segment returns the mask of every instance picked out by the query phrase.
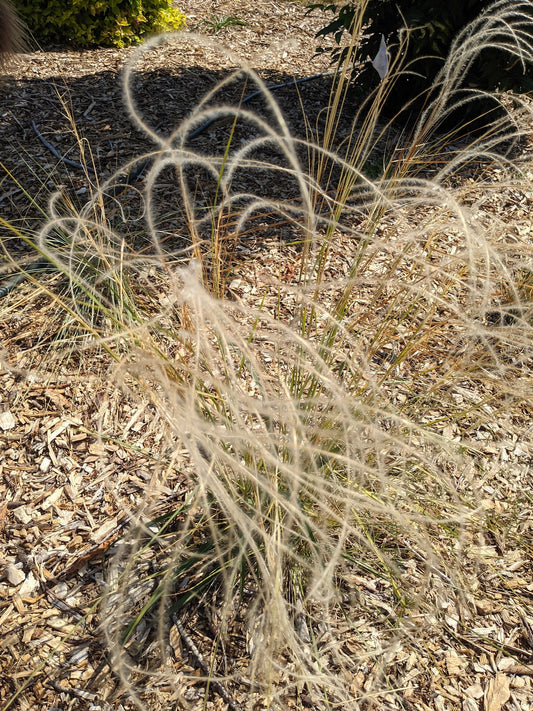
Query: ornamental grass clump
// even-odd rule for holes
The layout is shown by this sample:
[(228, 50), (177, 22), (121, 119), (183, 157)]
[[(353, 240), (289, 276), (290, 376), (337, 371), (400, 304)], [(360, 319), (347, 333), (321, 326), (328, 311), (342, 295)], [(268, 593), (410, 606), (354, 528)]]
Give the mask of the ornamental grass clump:
[[(234, 686), (242, 671), (223, 658), (226, 645), (245, 628), (249, 703), (285, 704), (288, 697), (304, 693), (316, 708), (345, 704), (354, 709), (366, 696), (384, 692), (396, 644), (421, 639), (438, 602), (462, 607), (469, 587), (459, 563), (478, 513), (472, 492), (478, 460), (469, 435), (490, 423), (501, 406), (524, 397), (521, 383), (532, 354), (530, 308), (518, 291), (531, 259), (531, 245), (520, 239), (505, 239), (507, 225), (480, 219), (466, 186), (453, 187), (458, 174), (477, 163), (472, 191), (496, 190), (489, 171), (498, 170), (500, 189), (527, 183), (529, 166), (494, 152), (494, 127), (442, 158), (443, 138), (435, 132), (458, 84), (455, 54), (442, 72), (442, 90), (403, 145), (398, 143), (380, 178), (370, 181), (363, 169), (385, 133), (378, 114), (387, 79), (377, 92), (374, 105), (365, 106), (340, 154), (323, 143), (310, 145), (292, 137), (273, 98), (255, 72), (243, 67), (225, 82), (246, 79), (260, 88), (270, 111), (268, 121), (248, 110), (217, 105), (219, 86), (171, 136), (161, 137), (144, 124), (129, 88), (133, 72), (126, 72), (126, 93), (132, 114), (160, 148), (146, 181), (147, 224), (156, 252), (154, 262), (167, 278), (166, 307), (152, 318), (144, 341), (122, 362), (116, 376), (131, 395), (139, 383), (164, 426), (171, 457), (190, 482), (189, 497), (173, 522), (137, 528), (115, 559), (105, 611), (109, 643), (116, 653), (115, 662), (133, 692), (154, 677), (181, 689), (169, 662), (167, 638), (178, 625), (194, 635), (195, 625), (208, 624), (211, 637), (208, 679)], [(235, 264), (238, 247), (258, 231), (256, 215), (277, 215), (300, 254), (291, 278), (258, 285), (254, 299), (229, 297), (228, 289), (247, 264)], [(157, 193), (158, 178), (169, 165), (176, 171), (175, 198), (184, 232), (183, 253), (171, 255), (179, 266), (170, 268)], [(230, 137), (209, 155), (195, 153), (187, 140), (190, 133), (212, 118), (227, 120)], [(293, 191), (285, 201), (248, 188), (253, 175), (260, 186), (264, 175), (278, 175)], [(344, 682), (366, 663), (375, 665), (374, 681), (359, 691)], [(164, 562), (155, 571), (143, 568), (145, 550), (157, 540)], [(505, 311), (508, 298), (517, 310), (511, 329), (494, 328), (494, 315)], [(203, 171), (212, 181), (199, 201), (194, 175)], [(509, 146), (522, 138), (522, 128), (506, 123)], [(129, 649), (150, 648), (143, 663), (133, 664)], [(159, 345), (163, 321), (170, 336), (171, 352)], [(234, 133), (244, 124), (252, 128), (249, 139), (237, 142)], [(519, 122), (531, 115), (526, 101), (513, 113)], [(358, 640), (347, 654), (343, 641), (346, 630)], [(302, 166), (306, 150), (313, 156), (314, 173)], [(365, 602), (364, 581), (380, 593)], [(341, 99), (330, 113), (333, 136)], [(169, 484), (166, 479), (155, 483), (150, 495)], [(333, 98), (342, 94), (343, 70)]]

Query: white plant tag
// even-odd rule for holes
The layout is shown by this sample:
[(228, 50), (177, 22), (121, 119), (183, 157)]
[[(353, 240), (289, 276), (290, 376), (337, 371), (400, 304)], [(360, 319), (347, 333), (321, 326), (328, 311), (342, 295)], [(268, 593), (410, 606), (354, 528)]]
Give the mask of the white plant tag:
[(387, 73), (388, 69), (389, 61), (385, 39), (382, 33), (381, 38), (380, 46), (378, 52), (375, 57), (372, 61), (372, 65), (379, 75), (381, 80), (383, 80)]

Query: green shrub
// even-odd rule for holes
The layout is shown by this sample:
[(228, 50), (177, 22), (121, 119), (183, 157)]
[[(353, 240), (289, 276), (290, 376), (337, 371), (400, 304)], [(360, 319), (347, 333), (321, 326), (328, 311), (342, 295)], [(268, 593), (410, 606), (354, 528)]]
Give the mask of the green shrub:
[(170, 5), (172, 0), (17, 0), (15, 6), (33, 34), (40, 42), (67, 43), (77, 46), (102, 45), (121, 47), (138, 44), (149, 35), (161, 32), (181, 29), (185, 24), (185, 16)]

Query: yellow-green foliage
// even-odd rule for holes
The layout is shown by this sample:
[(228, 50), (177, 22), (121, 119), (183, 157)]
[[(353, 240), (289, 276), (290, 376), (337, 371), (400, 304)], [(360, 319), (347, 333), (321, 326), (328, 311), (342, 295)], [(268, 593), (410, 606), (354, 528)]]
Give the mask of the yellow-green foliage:
[(185, 16), (171, 5), (171, 0), (99, 0), (92, 2), (85, 0), (40, 0), (36, 2), (32, 0), (18, 0), (15, 4), (16, 8), (34, 36), (41, 42), (56, 42), (73, 44), (77, 46), (98, 45), (109, 45), (119, 47), (138, 44), (149, 35), (161, 32), (182, 29), (185, 25)]

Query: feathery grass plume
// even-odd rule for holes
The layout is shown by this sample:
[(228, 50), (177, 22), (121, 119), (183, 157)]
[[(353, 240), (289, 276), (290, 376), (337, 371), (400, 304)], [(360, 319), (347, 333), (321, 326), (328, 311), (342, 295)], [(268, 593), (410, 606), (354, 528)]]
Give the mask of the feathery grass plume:
[[(350, 164), (363, 165), (379, 142), (383, 140), (398, 118), (403, 122), (404, 135), (390, 161), (383, 165), (384, 175), (412, 175), (442, 162), (442, 149), (453, 150), (454, 144), (460, 143), (462, 150), (457, 152), (459, 162), (472, 159), (476, 154), (481, 158), (485, 153), (503, 152), (513, 146), (517, 139), (507, 109), (512, 100), (520, 101), (519, 97), (511, 97), (509, 93), (487, 92), (465, 84), (465, 78), (474, 65), (483, 61), (484, 51), (497, 49), (522, 67), (525, 75), (530, 70), (533, 59), (533, 19), (530, 2), (526, 0), (499, 0), (489, 5), (478, 19), (465, 27), (453, 42), (447, 59), (432, 85), (399, 109), (396, 115), (384, 117), (383, 111), (399, 80), (418, 71), (419, 58), (412, 64), (405, 64), (403, 58), (412, 39), (408, 30), (400, 32), (398, 49), (394, 53), (385, 81), (379, 81), (375, 72), (376, 88), (366, 96), (357, 110), (351, 132), (342, 145), (342, 154)], [(343, 54), (342, 69), (339, 73), (332, 103), (341, 107), (350, 90), (348, 85), (357, 62), (359, 45), (367, 2), (362, 2), (354, 8), (353, 31)], [(324, 145), (331, 148), (340, 114), (337, 110), (332, 117), (329, 113)], [(421, 115), (410, 116), (409, 109), (422, 104)], [(446, 170), (458, 169), (457, 162), (450, 160)], [(463, 150), (468, 141), (471, 151)]]
[[(529, 1), (497, 0), (476, 20), (463, 29), (453, 41), (448, 58), (437, 76), (429, 103), (421, 115), (414, 132), (413, 142), (422, 144), (436, 132), (447, 133), (454, 140), (474, 132), (476, 139), (471, 146), (479, 152), (495, 151), (503, 143), (509, 148), (519, 136), (513, 134), (515, 129), (505, 108), (512, 100), (509, 93), (484, 91), (464, 85), (464, 78), (476, 64), (483, 62), (484, 52), (488, 49), (497, 49), (504, 55), (522, 68), (524, 75), (531, 71), (533, 60), (533, 10)], [(443, 132), (442, 128), (450, 125), (454, 127)]]
[[(152, 255), (128, 254), (128, 269), (139, 276), (148, 262), (158, 289), (145, 278), (138, 318), (132, 319), (104, 293), (100, 299), (114, 328), (88, 329), (93, 341), (84, 348), (103, 343), (115, 363), (113, 377), (126, 397), (147, 404), (158, 430), (152, 455), (158, 460), (134, 523), (110, 565), (102, 620), (114, 667), (140, 708), (149, 708), (163, 687), (185, 708), (198, 708), (206, 689), (247, 687), (244, 708), (286, 708), (293, 702), (316, 708), (358, 707), (400, 695), (404, 682), (396, 667), (399, 645), (423, 645), (429, 628), (442, 623), (443, 610), (464, 612), (469, 580), (460, 563), (481, 518), (477, 493), (487, 462), (477, 453), (475, 433), (492, 426), (502, 408), (527, 407), (531, 392), (532, 322), (527, 286), (533, 256), (529, 237), (483, 209), (483, 199), (492, 192), (529, 190), (533, 165), (494, 155), (490, 135), (462, 153), (458, 145), (449, 165), (428, 172), (439, 153), (426, 160), (420, 133), (392, 157), (379, 180), (371, 180), (363, 170), (380, 137), (379, 106), (395, 71), (389, 71), (361, 125), (352, 127), (342, 153), (331, 150), (342, 106), (342, 83), (335, 87), (325, 146), (293, 138), (271, 93), (255, 72), (242, 64), (210, 92), (169, 135), (160, 135), (143, 116), (135, 101), (135, 71), (161, 41), (187, 49), (196, 43), (232, 55), (204, 37), (181, 35), (152, 40), (135, 53), (124, 73), (126, 101), (133, 120), (155, 143), (141, 199)], [(119, 173), (100, 186), (76, 219), (55, 217), (41, 235), (58, 226), (81, 239), (95, 230), (93, 216), (122, 179)], [(120, 273), (127, 221), (96, 230), (104, 238), (105, 273)], [(263, 98), (263, 114), (220, 103), (220, 96), (237, 82), (256, 85)], [(192, 686), (199, 678), (182, 663), (175, 632), (181, 628), (204, 655), (205, 690)], [(196, 151), (190, 136), (213, 119), (226, 123), (226, 132), (209, 153)], [(449, 180), (449, 173), (481, 156), (486, 164), (470, 183)], [(155, 520), (149, 512), (162, 495), (181, 497), (172, 512)], [(101, 435), (120, 437), (110, 404), (104, 403)], [(252, 240), (259, 256), (251, 266), (238, 250)], [(450, 68), (443, 73), (443, 94), (452, 97), (444, 82), (457, 80)], [(516, 120), (532, 120), (525, 99)], [(296, 264), (286, 269), (285, 254), (297, 250)], [(229, 287), (237, 275), (251, 288)], [(266, 268), (274, 253), (279, 261), (278, 270)], [(92, 282), (86, 288), (96, 299), (99, 284)]]
[(4, 69), (9, 61), (16, 52), (22, 51), (25, 47), (23, 25), (9, 0), (0, 0), (0, 69)]
[[(0, 217), (0, 225), (3, 229), (0, 257), (10, 271), (15, 268), (16, 272), (7, 276), (3, 273), (0, 292), (4, 310), (19, 311), (21, 303), (30, 306), (45, 294), (56, 307), (46, 311), (43, 328), (46, 332), (45, 343), (53, 342), (52, 350), (58, 355), (63, 344), (68, 344), (72, 355), (88, 338), (92, 344), (103, 337), (114, 322), (120, 331), (128, 320), (135, 322), (142, 320), (139, 309), (143, 310), (137, 296), (133, 301), (130, 278), (135, 278), (135, 270), (131, 269), (132, 255), (136, 266), (139, 258), (135, 250), (134, 225), (138, 219), (130, 203), (134, 202), (135, 186), (129, 185), (120, 171), (114, 178), (115, 182), (111, 193), (103, 193), (98, 187), (100, 178), (90, 147), (76, 125), (66, 86), (62, 92), (57, 92), (75, 149), (70, 155), (79, 155), (79, 161), (70, 160), (70, 164), (84, 174), (92, 199), (87, 201), (75, 194), (74, 186), (62, 184), (56, 189), (58, 178), (54, 168), (44, 167), (29, 155), (24, 158), (27, 167), (42, 190), (33, 196), (6, 166), (0, 165), (8, 178), (26, 198), (33, 216), (29, 219), (25, 216), (17, 221), (7, 221)], [(27, 280), (39, 286), (38, 291), (17, 293), (19, 285)], [(120, 226), (128, 218), (128, 244), (120, 232)], [(24, 247), (24, 259), (18, 257), (22, 243)], [(59, 166), (66, 160), (57, 153)], [(115, 193), (123, 196), (119, 203)], [(12, 240), (18, 244), (12, 250)]]

